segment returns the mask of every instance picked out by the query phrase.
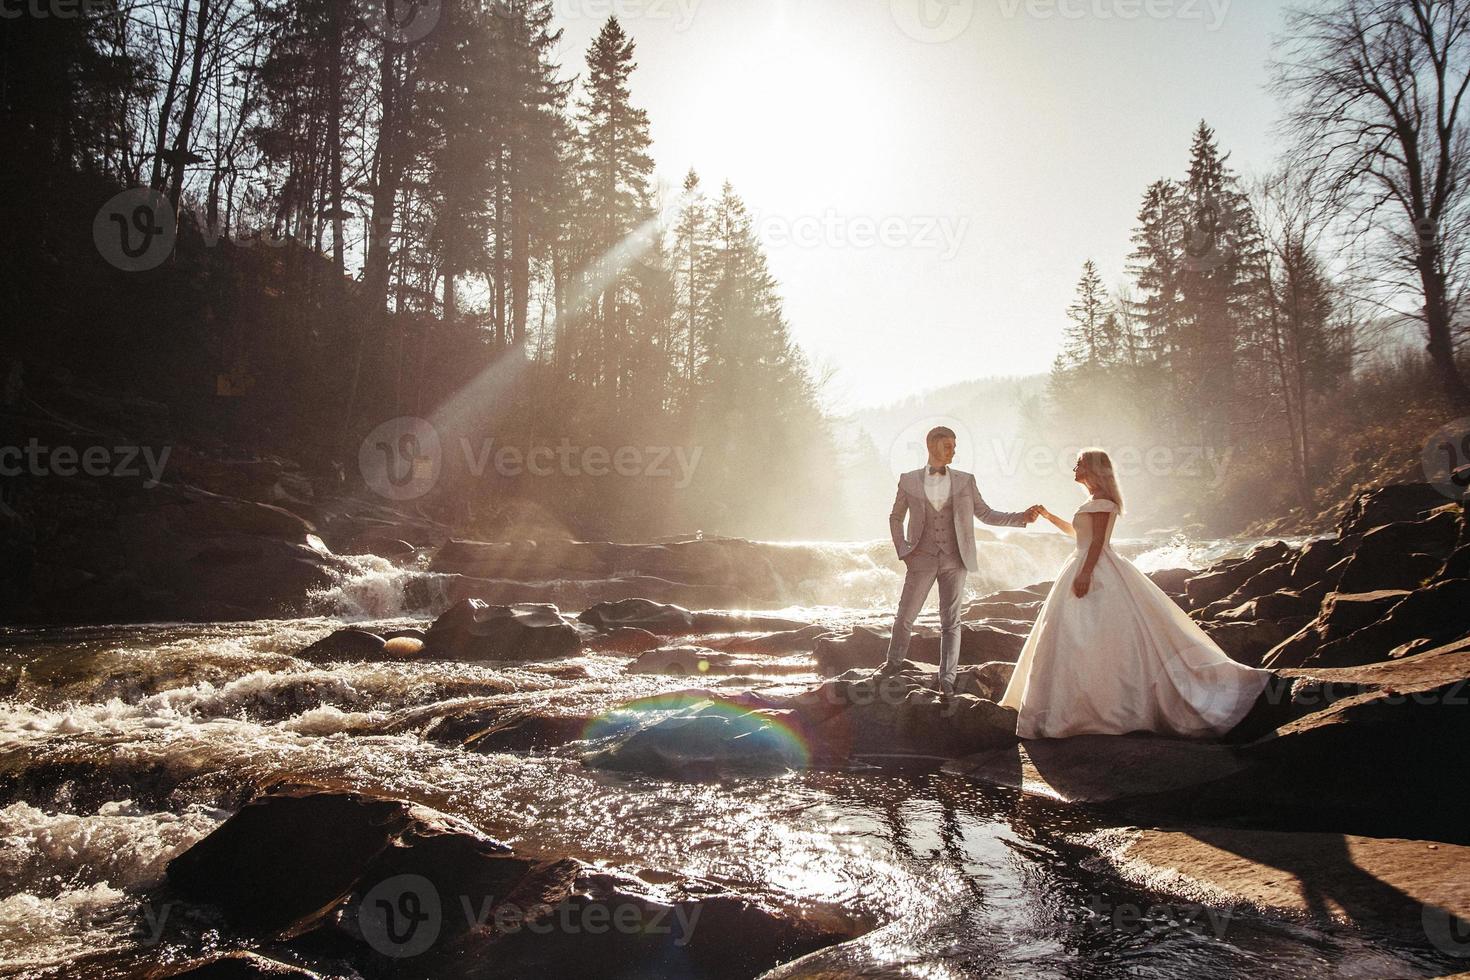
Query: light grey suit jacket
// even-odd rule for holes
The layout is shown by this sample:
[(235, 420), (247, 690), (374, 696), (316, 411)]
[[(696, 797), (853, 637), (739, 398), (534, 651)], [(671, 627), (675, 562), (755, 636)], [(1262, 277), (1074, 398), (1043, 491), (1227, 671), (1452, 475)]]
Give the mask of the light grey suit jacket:
[[(1018, 527), (1026, 527), (1025, 512), (1013, 513), (994, 510), (983, 500), (973, 475), (950, 467), (951, 500), (960, 555), (968, 571), (979, 571), (974, 532), (975, 519), (990, 525)], [(890, 528), (899, 559), (907, 558), (922, 538), (930, 505), (923, 485), (928, 466), (905, 473), (899, 479), (896, 499), (890, 515)], [(904, 523), (906, 513), (909, 519), (906, 534)]]

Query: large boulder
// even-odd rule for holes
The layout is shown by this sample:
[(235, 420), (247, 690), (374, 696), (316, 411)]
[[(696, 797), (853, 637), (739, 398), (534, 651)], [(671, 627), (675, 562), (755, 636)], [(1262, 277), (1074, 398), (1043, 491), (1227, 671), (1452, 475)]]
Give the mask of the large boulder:
[(1415, 522), (1399, 522), (1378, 527), (1364, 534), (1361, 541), (1352, 551), (1335, 587), (1341, 592), (1364, 592), (1385, 589), (1414, 589), (1441, 569), (1454, 548), (1459, 526), (1455, 515), (1441, 512), (1426, 520)]
[(703, 976), (747, 976), (867, 930), (872, 924), (860, 918), (835, 916), (818, 905), (801, 912), (768, 906), (712, 883), (650, 872), (648, 881), (598, 869), (571, 859), (521, 857), (460, 821), (404, 801), (304, 787), (279, 789), (253, 801), (168, 865), (168, 884), (186, 900), (215, 908), (236, 931), (326, 948), (351, 974), (393, 978), (499, 976), (653, 975), (673, 961)]
[(1429, 511), (1446, 503), (1446, 498), (1432, 485), (1425, 483), (1393, 484), (1361, 492), (1354, 498), (1338, 525), (1339, 534), (1343, 536), (1365, 532), (1377, 527), (1397, 522), (1414, 521)]
[(1324, 643), (1303, 663), (1310, 667), (1345, 667), (1383, 661), (1400, 645), (1413, 642), (1430, 643), (1449, 641), (1470, 631), (1470, 579), (1454, 579), (1439, 582), (1410, 594), (1394, 605), (1381, 617), (1342, 637)]
[(1460, 766), (1446, 763), (1445, 752), (1470, 743), (1470, 643), (1463, 640), (1413, 657), (1358, 667), (1311, 670), (1312, 688), (1297, 695), (1305, 700), (1320, 693), (1322, 709), (1307, 713), (1241, 749), (1249, 768), (1194, 794), (1186, 808), (1212, 818), (1247, 819), (1274, 827), (1470, 843), (1470, 826), (1463, 818), (1470, 809), (1470, 775)]
[(300, 651), (296, 656), (315, 662), (346, 662), (376, 659), (382, 655), (386, 642), (385, 637), (369, 630), (358, 628), (344, 628), (335, 631)]
[(1287, 637), (1288, 631), (1285, 623), (1268, 620), (1242, 621), (1215, 620), (1200, 622), (1201, 626), (1215, 643), (1236, 662), (1251, 666), (1259, 666), (1267, 654)]
[(428, 631), (423, 654), (425, 658), (471, 661), (492, 660), (546, 660), (577, 654), (581, 644), (581, 635), (573, 624), (562, 617), (554, 605), (525, 603), (506, 606), (492, 606), (476, 599), (467, 599), (456, 604), (436, 619)]
[(1186, 584), (1189, 579), (1197, 576), (1200, 572), (1194, 569), (1180, 568), (1172, 568), (1147, 573), (1149, 578), (1163, 591), (1171, 596), (1186, 595)]
[[(817, 641), (814, 653), (819, 672), (826, 676), (834, 676), (850, 669), (881, 666), (885, 662), (890, 637), (886, 633), (858, 625), (846, 635), (835, 634), (823, 637)], [(967, 623), (962, 626), (959, 662), (964, 665), (976, 665), (996, 661), (1016, 662), (1027, 636), (991, 623)], [(911, 636), (907, 653), (908, 659), (935, 664), (939, 662), (941, 641), (937, 631), (925, 627), (917, 628)]]
[(1411, 593), (1404, 590), (1383, 590), (1365, 593), (1332, 593), (1327, 596), (1317, 617), (1294, 634), (1281, 641), (1262, 657), (1261, 665), (1275, 669), (1301, 666), (1323, 645), (1345, 637), (1383, 617)]
[[(935, 689), (937, 677), (909, 661), (901, 672), (883, 678), (859, 669), (832, 679), (792, 700), (792, 706), (805, 719), (811, 742), (827, 756), (841, 759), (852, 755), (953, 757), (1016, 742), (1016, 712), (987, 699), (961, 692), (945, 701)], [(1003, 689), (994, 667), (970, 678), (957, 677), (957, 690)]]
[(1313, 539), (1304, 546), (1292, 565), (1289, 587), (1299, 591), (1325, 582), (1329, 589), (1337, 587), (1336, 576), (1329, 576), (1329, 571), (1348, 554), (1349, 548), (1357, 544), (1358, 538), (1348, 539), (1334, 537)]
[(676, 605), (664, 604), (641, 598), (630, 598), (622, 600), (598, 603), (578, 614), (578, 620), (586, 625), (605, 631), (620, 628), (635, 628), (659, 635), (689, 634), (695, 631), (695, 615), (689, 610)]

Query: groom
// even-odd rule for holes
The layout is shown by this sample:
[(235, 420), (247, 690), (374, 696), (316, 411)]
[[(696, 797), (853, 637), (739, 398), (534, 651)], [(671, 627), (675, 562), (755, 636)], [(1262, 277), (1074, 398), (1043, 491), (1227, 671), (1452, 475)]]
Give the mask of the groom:
[[(1036, 520), (1042, 509), (1038, 504), (1021, 513), (998, 512), (990, 508), (981, 497), (973, 475), (949, 468), (957, 446), (956, 434), (948, 427), (936, 427), (927, 434), (928, 467), (903, 474), (899, 479), (897, 495), (889, 520), (896, 552), (908, 568), (885, 662), (879, 673), (885, 675), (896, 673), (904, 661), (913, 624), (937, 579), (939, 588), (942, 636), (939, 680), (941, 693), (946, 698), (952, 695), (957, 674), (961, 633), (960, 617), (967, 572), (979, 570), (973, 526), (976, 519), (991, 525), (1022, 527)], [(909, 518), (905, 535), (904, 519), (906, 512)]]

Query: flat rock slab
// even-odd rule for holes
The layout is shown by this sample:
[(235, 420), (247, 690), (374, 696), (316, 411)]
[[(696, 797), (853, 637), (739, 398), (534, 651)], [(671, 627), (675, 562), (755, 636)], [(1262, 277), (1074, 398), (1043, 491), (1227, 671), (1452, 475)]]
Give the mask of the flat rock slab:
[(1068, 803), (1103, 803), (1172, 791), (1208, 782), (1241, 771), (1246, 765), (1230, 746), (1143, 735), (1085, 735), (1064, 739), (1031, 740), (1014, 747), (990, 750), (961, 758), (946, 765), (944, 771)]
[(1291, 914), (1416, 936), (1437, 946), (1452, 942), (1463, 951), (1468, 945), (1451, 919), (1470, 922), (1470, 847), (1406, 839), (1360, 837), (1340, 834), (1266, 831), (1215, 827), (1191, 827), (1165, 830), (1124, 830), (1098, 836), (1112, 838), (1100, 849), (1113, 872), (1146, 887), (1209, 905), (1243, 905), (1266, 912)]

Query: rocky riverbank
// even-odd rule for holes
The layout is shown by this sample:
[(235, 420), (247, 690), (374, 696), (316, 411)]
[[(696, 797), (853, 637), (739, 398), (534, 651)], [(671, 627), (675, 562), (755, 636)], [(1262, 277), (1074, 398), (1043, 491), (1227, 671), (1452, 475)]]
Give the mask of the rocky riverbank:
[[(586, 766), (686, 780), (772, 774), (803, 767), (925, 763), (1064, 807), (1081, 807), (1116, 827), (1091, 838), (1104, 865), (1149, 887), (1214, 902), (1341, 919), (1420, 937), (1438, 921), (1470, 920), (1470, 893), (1463, 880), (1470, 778), (1443, 763), (1443, 749), (1470, 742), (1470, 536), (1463, 507), (1420, 485), (1384, 487), (1358, 497), (1334, 534), (1296, 547), (1277, 541), (1199, 572), (1171, 569), (1152, 577), (1236, 659), (1279, 672), (1251, 714), (1221, 743), (1188, 742), (1142, 735), (1018, 743), (1012, 713), (996, 705), (1048, 583), (986, 596), (966, 608), (959, 696), (944, 703), (934, 690), (935, 630), (920, 630), (909, 669), (889, 679), (872, 676), (887, 643), (881, 624), (834, 632), (800, 621), (746, 620), (639, 599), (599, 604), (570, 619), (551, 606), (494, 606), (466, 599), (435, 621), (411, 656), (456, 659), (538, 659), (588, 647), (626, 655), (628, 672), (688, 674), (700, 685), (628, 705), (602, 718), (514, 719), (472, 708), (438, 721), (437, 736), (476, 752), (583, 739)], [(807, 652), (829, 679), (814, 687), (740, 685), (742, 672), (779, 673), (777, 662)], [(392, 639), (371, 637), (366, 655), (385, 655)]]
[[(1444, 760), (1470, 737), (1470, 605), (1459, 600), (1470, 577), (1470, 539), (1463, 507), (1416, 485), (1385, 487), (1357, 499), (1335, 534), (1301, 544), (1271, 542), (1205, 569), (1156, 571), (1152, 577), (1236, 659), (1278, 672), (1254, 710), (1227, 739), (1211, 744), (1137, 735), (1019, 743), (1013, 713), (996, 704), (1048, 589), (1046, 581), (986, 595), (966, 606), (959, 694), (946, 702), (933, 690), (938, 631), (923, 619), (904, 672), (879, 679), (888, 617), (749, 614), (624, 591), (566, 612), (534, 590), (503, 586), (455, 600), (431, 621), (360, 622), (261, 652), (231, 675), (219, 673), (234, 655), (206, 654), (176, 679), (155, 659), (121, 661), (93, 681), (105, 751), (68, 736), (46, 744), (44, 761), (24, 750), (7, 755), (0, 786), (13, 799), (64, 799), (96, 809), (123, 792), (153, 806), (197, 792), (232, 816), (173, 857), (147, 908), (174, 908), (165, 936), (184, 956), (141, 952), (120, 976), (508, 976), (619, 971), (627, 975), (822, 976), (883, 967), (878, 920), (848, 904), (812, 902), (646, 861), (603, 866), (589, 850), (488, 834), (445, 812), (468, 791), (458, 773), (473, 767), (482, 785), (512, 771), (547, 792), (575, 777), (582, 797), (607, 780), (655, 792), (703, 794), (711, 786), (765, 795), (794, 773), (928, 772), (1013, 797), (1032, 825), (1057, 828), (1096, 868), (1154, 893), (1210, 908), (1347, 922), (1441, 956), (1459, 956), (1457, 923), (1470, 920), (1464, 881), (1470, 778)], [(630, 566), (683, 586), (751, 592), (760, 586), (743, 563), (790, 583), (812, 574), (810, 552), (741, 542), (671, 542), (651, 545), (431, 543), (437, 573), (464, 585), (568, 574), (611, 583)], [(140, 746), (145, 772), (110, 760), (119, 713), (143, 712), (134, 740), (183, 710), (208, 723)], [(7, 679), (13, 697), (68, 702), (78, 669), (44, 657)], [(212, 735), (224, 723), (263, 741), (238, 779), (220, 766), (241, 749)], [(247, 510), (264, 538), (314, 533), (270, 511)], [(226, 503), (185, 495), (175, 536), (183, 537), (190, 507), (239, 519)], [(19, 728), (72, 733), (91, 723), (69, 714)], [(432, 941), (402, 956), (432, 904), (439, 901)], [(396, 772), (432, 756), (434, 779), (398, 781)], [(575, 799), (530, 797), (532, 809), (577, 807)], [(566, 696), (536, 695), (544, 684), (564, 685)]]

